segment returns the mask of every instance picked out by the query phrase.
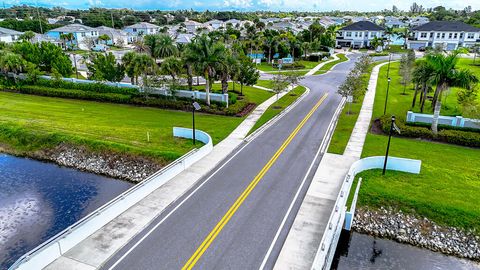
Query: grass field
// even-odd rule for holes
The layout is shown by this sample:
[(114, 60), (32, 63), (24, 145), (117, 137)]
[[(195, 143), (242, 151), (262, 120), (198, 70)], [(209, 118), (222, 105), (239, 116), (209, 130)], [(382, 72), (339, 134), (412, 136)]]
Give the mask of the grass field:
[(270, 80), (258, 80), (256, 84), (258, 86), (259, 86), (267, 88), (272, 88), (273, 86), (273, 82)]
[[(52, 135), (65, 136), (73, 140), (93, 144), (99, 142), (107, 144), (118, 149), (125, 149), (129, 152), (151, 155), (166, 160), (171, 160), (177, 158), (193, 148), (191, 140), (175, 139), (171, 132), (174, 126), (185, 127), (191, 127), (191, 113), (187, 112), (163, 110), (159, 109), (104, 103), (35, 96), (12, 93), (0, 92), (0, 127), (4, 131), (0, 136), (1, 141), (18, 148), (27, 147), (36, 142), (14, 137), (17, 130), (26, 130), (34, 135), (48, 134)], [(198, 113), (196, 119), (196, 127), (210, 134), (214, 143), (217, 143), (228, 135), (244, 118), (228, 117)], [(150, 132), (150, 142), (147, 142), (147, 132)], [(35, 135), (30, 139), (35, 140)]]
[[(257, 104), (257, 105), (262, 103), (264, 101), (273, 96), (273, 93), (268, 91), (263, 90), (249, 86), (243, 86), (243, 93), (248, 100)], [(219, 83), (215, 83), (212, 87), (213, 92), (221, 92), (221, 84)], [(201, 86), (195, 86), (192, 88), (205, 91), (205, 86), (203, 85), (199, 85)], [(238, 84), (235, 84), (235, 90), (236, 92), (240, 92), (240, 84), (236, 83)], [(228, 87), (229, 91), (233, 90), (233, 84), (230, 82)]]
[(287, 107), (294, 102), (306, 91), (305, 87), (301, 86), (297, 86), (297, 87), (272, 104), (259, 119), (249, 132), (250, 134), (256, 130), (271, 119), (277, 115)]
[[(304, 74), (306, 73), (310, 70), (316, 66), (321, 63), (321, 61), (317, 62), (312, 61), (299, 60), (295, 62), (301, 64), (305, 67), (290, 70), (301, 70), (303, 75)], [(271, 73), (278, 72), (278, 68), (274, 67), (270, 64), (266, 62), (262, 62), (261, 64), (257, 65), (257, 69), (258, 69), (265, 72)], [(289, 70), (281, 69), (281, 71), (287, 71)]]
[(317, 75), (325, 73), (331, 69), (334, 66), (339, 63), (347, 61), (348, 59), (345, 55), (345, 54), (340, 53), (336, 55), (339, 59), (328, 63), (322, 66), (314, 75)]

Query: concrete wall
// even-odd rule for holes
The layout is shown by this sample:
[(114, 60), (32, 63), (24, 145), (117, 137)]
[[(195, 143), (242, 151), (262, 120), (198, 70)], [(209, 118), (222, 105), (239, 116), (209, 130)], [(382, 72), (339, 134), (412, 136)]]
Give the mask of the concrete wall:
[[(480, 119), (476, 119), (464, 118), (461, 116), (451, 117), (453, 116), (439, 116), (439, 120), (438, 123), (442, 125), (447, 125), (455, 127), (460, 127), (473, 128), (480, 129)], [(415, 113), (408, 111), (407, 116), (406, 122), (418, 122), (431, 124), (433, 120), (433, 115), (429, 114), (425, 114)]]
[[(330, 269), (330, 268), (343, 225), (345, 219), (346, 209), (346, 203), (356, 174), (366, 170), (383, 168), (385, 157), (383, 156), (376, 156), (374, 157), (369, 157), (359, 160), (352, 164), (343, 182), (339, 193), (336, 200), (334, 208), (329, 219), (327, 227), (323, 235), (319, 246), (311, 269), (317, 270)], [(420, 174), (421, 165), (421, 161), (409, 159), (393, 157), (389, 157), (387, 163), (387, 169), (412, 173)]]
[[(42, 269), (99, 229), (108, 223), (116, 217), (134, 205), (161, 186), (212, 151), (213, 147), (211, 137), (206, 133), (200, 130), (196, 130), (196, 138), (205, 144), (201, 148), (192, 150), (166, 167), (129, 189), (87, 216), (77, 222), (18, 259), (9, 269), (22, 269), (20, 270)], [(192, 129), (173, 127), (173, 136), (192, 139), (193, 134)]]

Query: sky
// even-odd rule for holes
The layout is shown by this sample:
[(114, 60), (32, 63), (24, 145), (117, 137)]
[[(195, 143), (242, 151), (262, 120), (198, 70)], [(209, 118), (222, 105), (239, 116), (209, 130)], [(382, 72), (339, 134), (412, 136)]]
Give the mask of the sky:
[[(386, 8), (390, 10), (394, 4), (400, 9), (408, 10), (413, 1), (397, 0), (290, 0), (79, 0), (30, 0), (26, 1), (18, 0), (2, 0), (5, 6), (17, 5), (21, 4), (36, 5), (47, 7), (59, 6), (70, 9), (87, 9), (91, 7), (120, 8), (129, 8), (139, 10), (149, 10), (157, 9), (161, 10), (192, 9), (201, 11), (206, 10), (230, 10), (245, 11), (260, 10), (283, 11), (324, 11), (339, 10), (343, 11), (347, 10), (352, 11), (379, 11)], [(473, 10), (480, 10), (480, 0), (416, 0), (417, 4), (427, 7), (433, 7), (441, 5), (448, 7), (446, 8), (461, 9), (470, 5)]]

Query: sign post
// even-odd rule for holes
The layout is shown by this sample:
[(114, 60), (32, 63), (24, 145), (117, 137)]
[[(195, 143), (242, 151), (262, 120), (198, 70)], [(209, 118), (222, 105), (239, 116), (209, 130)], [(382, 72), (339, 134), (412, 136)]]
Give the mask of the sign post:
[(192, 105), (192, 119), (193, 135), (192, 133), (193, 141), (194, 146), (196, 143), (196, 139), (195, 134), (196, 136), (195, 127), (195, 111), (197, 111), (201, 109), (201, 106), (197, 103), (199, 102), (194, 101)]
[(387, 164), (388, 159), (389, 151), (391, 140), (392, 133), (394, 130), (398, 133), (400, 134), (401, 132), (397, 125), (395, 123), (395, 116), (392, 116), (391, 120), (391, 124), (389, 132), (389, 137), (386, 152), (383, 169), (382, 174), (383, 175), (385, 175)]

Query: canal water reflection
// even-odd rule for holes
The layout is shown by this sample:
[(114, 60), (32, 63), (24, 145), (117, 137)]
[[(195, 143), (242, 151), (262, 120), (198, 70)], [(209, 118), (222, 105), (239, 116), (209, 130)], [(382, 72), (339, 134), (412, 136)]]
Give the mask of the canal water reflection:
[(125, 181), (118, 180), (38, 161), (0, 154), (0, 269), (6, 269), (17, 259), (22, 255), (77, 221), (133, 185)]
[(443, 254), (389, 240), (375, 238), (371, 236), (353, 232), (350, 235), (344, 231), (340, 239), (332, 266), (331, 270), (374, 269), (397, 269), (414, 270), (418, 269), (425, 270), (476, 270), (480, 269), (480, 264), (476, 263), (472, 261), (455, 257), (443, 255)]

